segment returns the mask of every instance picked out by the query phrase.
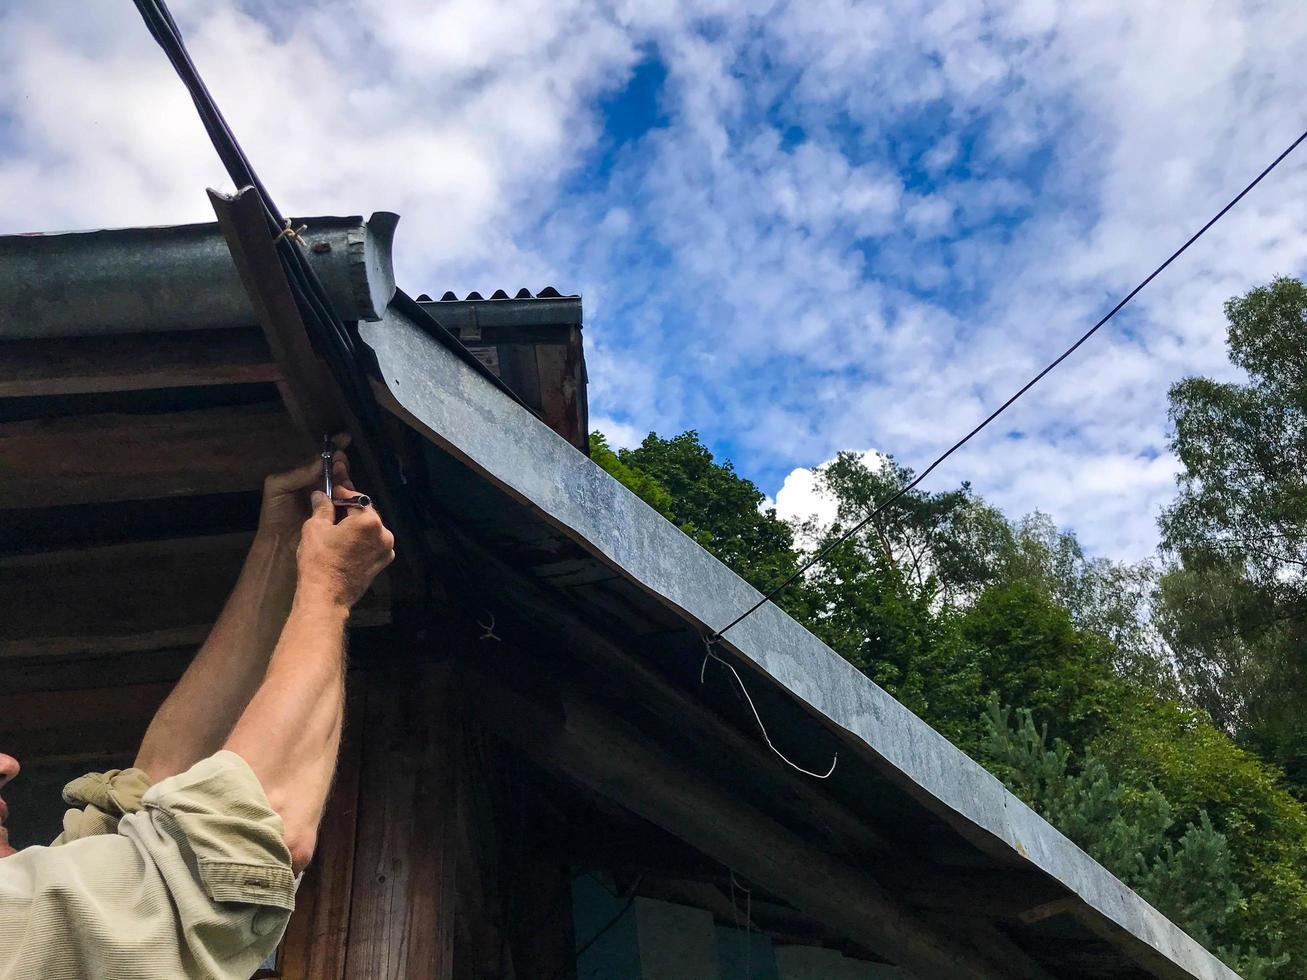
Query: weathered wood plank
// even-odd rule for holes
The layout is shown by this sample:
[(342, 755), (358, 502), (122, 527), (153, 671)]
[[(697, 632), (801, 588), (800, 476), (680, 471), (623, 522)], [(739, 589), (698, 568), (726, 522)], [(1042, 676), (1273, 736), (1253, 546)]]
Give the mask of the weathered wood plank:
[(17, 757), (27, 765), (53, 764), (61, 758), (78, 757), (91, 753), (111, 755), (134, 754), (155, 711), (172, 688), (171, 682), (118, 687), (109, 691), (98, 689), (0, 695), (0, 741), (6, 752)]
[(588, 446), (588, 433), (585, 429), (587, 421), (578, 404), (578, 393), (583, 391), (585, 384), (580, 361), (579, 331), (574, 345), (554, 344), (541, 344), (536, 347), (536, 357), (540, 379), (541, 409), (544, 420), (557, 432), (578, 448), (586, 450)]
[(451, 697), (449, 666), (440, 664), (395, 665), (369, 672), (354, 874), (345, 975), (350, 980), (447, 980), (451, 977), (455, 898), (455, 870), (452, 793), (455, 786), (449, 758), (456, 705)]
[(276, 254), (258, 194), (248, 187), (230, 197), (210, 189), (209, 198), (234, 263), (272, 353), (286, 377), (279, 389), (297, 428), (312, 439), (347, 428), (348, 411), (326, 369), (311, 346), (299, 312)]
[(297, 435), (280, 405), (272, 402), (201, 409), (168, 414), (137, 415), (118, 413), (23, 420), (0, 425), (0, 480), (7, 508), (35, 507), (232, 492), (259, 488), (266, 474), (303, 463), (311, 448)]
[(277, 382), (283, 374), (274, 362), (260, 330), (251, 328), (156, 334), (129, 334), (110, 337), (71, 337), (0, 341), (0, 398), (77, 394), (229, 384)]
[[(253, 535), (247, 532), (0, 557), (0, 661), (10, 658), (120, 653), (197, 645), (202, 642), (236, 580)], [(390, 618), (387, 597), (375, 590), (353, 611), (351, 626), (368, 626)]]
[(252, 537), (251, 532), (203, 537), (146, 542), (0, 558), (0, 657), (137, 650), (199, 643), (208, 632), (236, 578)]
[(174, 682), (188, 665), (197, 649), (195, 645), (135, 652), (128, 656), (109, 654), (5, 658), (0, 669), (0, 687), (7, 693), (72, 690), (94, 686), (113, 688), (143, 683)]

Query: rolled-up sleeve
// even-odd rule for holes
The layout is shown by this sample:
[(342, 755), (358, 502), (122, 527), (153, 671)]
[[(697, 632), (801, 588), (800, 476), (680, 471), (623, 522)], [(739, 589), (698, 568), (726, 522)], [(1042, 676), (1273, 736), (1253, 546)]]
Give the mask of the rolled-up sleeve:
[(273, 811), (255, 775), (238, 755), (223, 751), (146, 790), (139, 810), (122, 816), (114, 833), (83, 837), (54, 848), (34, 847), (0, 860), (0, 980), (66, 980), (183, 977), (246, 980), (277, 945), (294, 905), (294, 881), (280, 817)]

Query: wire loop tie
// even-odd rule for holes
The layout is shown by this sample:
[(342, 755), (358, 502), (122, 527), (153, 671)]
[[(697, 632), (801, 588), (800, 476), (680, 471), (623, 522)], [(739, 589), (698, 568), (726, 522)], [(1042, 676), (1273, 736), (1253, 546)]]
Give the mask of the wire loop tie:
[(486, 609), (486, 615), (488, 619), (488, 623), (483, 622), (479, 619), (476, 620), (476, 625), (485, 631), (477, 638), (482, 641), (489, 639), (495, 640), (497, 642), (502, 642), (502, 638), (495, 633), (495, 617), (492, 611)]
[(301, 236), (307, 229), (307, 225), (300, 225), (297, 229), (293, 224), (290, 218), (285, 219), (284, 226), (274, 240), (274, 244), (284, 238), (288, 239), (302, 246), (307, 246), (307, 244)]
[(838, 751), (834, 754), (829, 768), (825, 774), (816, 773), (799, 766), (784, 755), (773, 743), (754, 703), (740, 675), (734, 666), (717, 655), (712, 649), (717, 639), (704, 637), (705, 655), (701, 664), (700, 677), (701, 686), (705, 683), (706, 668), (710, 658), (729, 670), (749, 706), (768, 747), (774, 754), (789, 766), (799, 772), (816, 779), (823, 780), (827, 779), (834, 773), (838, 760)]

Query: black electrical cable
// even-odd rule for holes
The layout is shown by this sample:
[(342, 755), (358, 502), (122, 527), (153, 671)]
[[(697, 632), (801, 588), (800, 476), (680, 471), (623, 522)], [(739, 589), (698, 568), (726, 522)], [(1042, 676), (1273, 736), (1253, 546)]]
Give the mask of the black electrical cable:
[[(164, 51), (190, 94), (213, 145), (234, 183), (239, 187), (253, 186), (263, 204), (268, 218), (270, 231), (279, 236), (286, 222), (231, 131), (189, 55), (175, 22), (162, 0), (134, 0), (148, 29)], [(371, 390), (365, 377), (356, 370), (353, 356), (357, 349), (352, 335), (332, 310), (309, 262), (300, 250), (283, 236), (274, 243), (287, 274), (295, 299), (302, 312), (312, 308), (329, 333), (334, 335), (338, 352), (349, 352), (347, 360), (314, 344), (316, 351), (327, 360), (338, 381), (357, 399), (370, 400)], [(440, 341), (463, 361), (514, 400), (531, 410), (503, 381), (482, 363), (453, 335), (401, 291), (397, 292), (391, 303), (401, 305), (408, 301), (404, 311), (428, 333)], [(297, 283), (290, 268), (298, 270), (302, 281)], [(305, 284), (318, 287), (305, 289)]]
[[(377, 449), (378, 475), (396, 512), (387, 517), (402, 537), (414, 543), (413, 552), (431, 581), (430, 555), (416, 543), (421, 540), (417, 508), (408, 489), (398, 459), (388, 450), (382, 411), (376, 402), (360, 351), (351, 330), (335, 312), (320, 280), (296, 241), (290, 224), (283, 216), (244, 153), (190, 57), (179, 30), (163, 0), (133, 0), (149, 31), (167, 56), (190, 95), (214, 147), (236, 187), (252, 187), (260, 202), (276, 253), (311, 344), (342, 391), (361, 431), (353, 434)], [(476, 360), (467, 351), (466, 359)], [(478, 361), (474, 366), (486, 370)]]
[[(133, 0), (148, 29), (164, 51), (190, 93), (213, 144), (235, 184), (253, 187), (261, 200), (277, 250), (312, 343), (346, 393), (373, 445), (385, 445), (380, 413), (363, 370), (356, 357), (352, 335), (334, 311), (315, 272), (290, 236), (280, 234), (288, 225), (245, 156), (194, 65), (164, 0)], [(1307, 138), (1305, 130), (1243, 189), (1087, 331), (963, 437), (949, 447), (912, 480), (870, 511), (864, 518), (771, 589), (746, 610), (707, 639), (711, 645), (865, 527), (874, 518), (915, 487), (1071, 355), (1204, 234)], [(414, 515), (412, 503), (402, 491), (403, 477), (394, 458), (383, 453), (383, 477), (398, 500), (407, 501), (406, 516)]]
[(1307, 138), (1305, 130), (1233, 198), (1077, 340), (965, 435), (952, 445), (912, 480), (875, 507), (858, 523), (772, 588), (753, 605), (707, 639), (708, 644), (715, 644), (731, 629), (769, 601), (857, 533), (892, 504), (921, 483), (934, 470), (1002, 414), (1029, 390), (1064, 361), (1110, 320), (1155, 278), (1169, 266), (1253, 189)]

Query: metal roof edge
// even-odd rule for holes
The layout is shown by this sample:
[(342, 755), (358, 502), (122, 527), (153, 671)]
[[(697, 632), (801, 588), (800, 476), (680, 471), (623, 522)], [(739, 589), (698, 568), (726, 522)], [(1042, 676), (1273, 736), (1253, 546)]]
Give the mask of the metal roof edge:
[[(424, 426), (431, 438), (512, 496), (528, 504), (585, 549), (706, 632), (724, 624), (759, 598), (759, 593), (528, 411), (506, 398), (455, 355), (402, 317), (388, 317), (385, 324), (360, 324), (360, 335), (374, 350), (386, 388), (401, 408)], [(883, 768), (887, 763), (915, 789), (914, 795), (937, 812), (964, 823), (1068, 887), (1086, 907), (1173, 967), (1196, 980), (1238, 980), (1238, 975), (1006, 789), (1000, 781), (774, 605), (766, 605), (730, 632), (725, 642), (733, 652), (815, 714), (843, 732)]]

